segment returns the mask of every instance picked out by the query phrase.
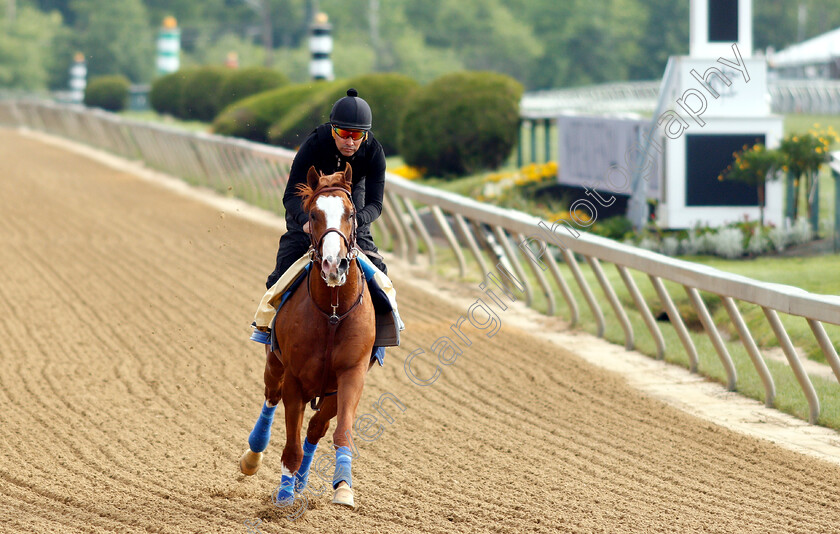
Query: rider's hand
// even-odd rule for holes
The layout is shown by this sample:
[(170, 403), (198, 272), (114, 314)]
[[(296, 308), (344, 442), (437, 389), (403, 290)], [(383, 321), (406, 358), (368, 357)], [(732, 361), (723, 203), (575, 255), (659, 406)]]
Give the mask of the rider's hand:
[(310, 233), (310, 223), (308, 220), (303, 226), (302, 228), (303, 232), (308, 233)]

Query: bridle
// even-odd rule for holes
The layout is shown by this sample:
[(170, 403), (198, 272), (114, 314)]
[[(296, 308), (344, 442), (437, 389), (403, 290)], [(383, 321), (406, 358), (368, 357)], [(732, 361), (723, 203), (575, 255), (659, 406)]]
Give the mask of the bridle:
[(344, 242), (347, 252), (343, 259), (349, 261), (355, 258), (358, 254), (358, 249), (356, 248), (357, 228), (356, 212), (351, 193), (348, 189), (338, 186), (320, 188), (312, 197), (310, 201), (312, 204), (317, 197), (325, 193), (335, 191), (340, 191), (347, 195), (350, 202), (351, 208), (352, 229), (349, 240), (339, 228), (331, 227), (327, 228), (316, 243), (314, 235), (310, 232), (310, 239), (311, 243), (310, 254), (310, 261), (316, 261), (320, 263), (323, 259), (321, 253), (321, 248), (325, 237), (330, 233), (337, 233)]
[[(328, 320), (328, 336), (323, 361), (324, 370), (322, 376), (320, 395), (310, 401), (310, 407), (314, 410), (319, 411), (325, 397), (326, 382), (329, 370), (332, 366), (332, 352), (334, 347), (335, 333), (340, 322), (351, 314), (359, 305), (362, 301), (364, 292), (364, 276), (361, 269), (359, 269), (359, 294), (354, 303), (347, 311), (339, 315), (337, 311), (339, 304), (339, 286), (330, 286), (330, 306), (332, 310), (331, 314), (322, 310), (312, 296), (310, 278), (312, 267), (308, 271), (306, 284), (309, 297), (316, 309)], [(356, 246), (357, 225), (355, 208), (350, 191), (343, 187), (333, 186), (323, 188), (317, 191), (310, 200), (313, 204), (316, 197), (327, 192), (340, 191), (346, 194), (351, 204), (352, 229), (349, 240), (339, 228), (331, 227), (326, 229), (316, 243), (314, 236), (310, 231), (311, 246), (309, 251), (310, 257), (310, 262), (322, 263), (321, 247), (325, 236), (332, 232), (337, 233), (344, 242), (348, 252), (342, 260), (349, 262), (356, 258), (359, 252)], [(326, 283), (326, 278), (322, 270), (322, 277)]]

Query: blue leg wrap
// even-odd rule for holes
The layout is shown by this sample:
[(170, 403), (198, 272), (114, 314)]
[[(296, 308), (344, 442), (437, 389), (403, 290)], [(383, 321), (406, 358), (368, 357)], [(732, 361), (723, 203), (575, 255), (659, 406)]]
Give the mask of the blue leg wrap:
[(273, 498), (275, 506), (288, 506), (294, 503), (294, 483), (295, 477), (292, 475), (282, 475), (281, 480), (281, 484), (279, 485)]
[(269, 443), (272, 423), (276, 406), (270, 408), (264, 403), (261, 413), (249, 437), (249, 447), (252, 452), (263, 452)]
[(345, 446), (343, 446), (336, 449), (336, 464), (333, 482), (333, 488), (335, 489), (341, 481), (345, 481), (352, 488), (352, 478), (351, 474), (352, 454), (350, 448)]
[(303, 444), (303, 458), (300, 466), (295, 476), (295, 492), (302, 492), (305, 488), (307, 484), (311, 464), (317, 447), (317, 443), (313, 445), (308, 442), (308, 439), (305, 438)]

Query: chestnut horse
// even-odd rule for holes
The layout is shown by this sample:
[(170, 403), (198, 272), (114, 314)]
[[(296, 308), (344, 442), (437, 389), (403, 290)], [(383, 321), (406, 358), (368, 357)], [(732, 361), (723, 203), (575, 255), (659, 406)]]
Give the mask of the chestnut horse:
[[(344, 171), (329, 175), (319, 175), (312, 166), (307, 173), (307, 183), (298, 186), (304, 210), (308, 212), (312, 245), (308, 277), (280, 309), (273, 329), (276, 334), (278, 351), (268, 348), (264, 375), (265, 403), (249, 439), (249, 448), (239, 461), (243, 474), (253, 475), (259, 467), (263, 451), (267, 447), (275, 406), (282, 400), (285, 412), (286, 442), (282, 455), (282, 479), (275, 501), (284, 505), (294, 503), (294, 492), (305, 488), (313, 456), (319, 440), (326, 434), (331, 419), (337, 415), (338, 419), (333, 438), (336, 454), (333, 503), (354, 507), (351, 468), (352, 454), (351, 429), (364, 385), (365, 376), (372, 362), (371, 355), (376, 333), (374, 309), (362, 271), (356, 259), (356, 214), (350, 191), (352, 170), (349, 163)], [(305, 406), (310, 400), (317, 411), (310, 420), (305, 441), (301, 444), (300, 434)]]

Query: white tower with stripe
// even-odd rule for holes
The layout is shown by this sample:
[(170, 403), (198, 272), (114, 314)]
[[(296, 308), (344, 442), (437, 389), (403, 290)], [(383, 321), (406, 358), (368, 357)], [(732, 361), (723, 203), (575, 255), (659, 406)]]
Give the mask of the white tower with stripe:
[(69, 70), (69, 98), (70, 102), (79, 104), (83, 103), (86, 84), (87, 68), (84, 54), (78, 51), (74, 56), (74, 61)]
[(176, 17), (168, 16), (164, 18), (162, 26), (160, 30), (157, 42), (157, 55), (156, 66), (158, 75), (165, 75), (177, 71), (180, 66), (180, 44), (181, 32), (177, 25)]
[(311, 58), (309, 70), (312, 80), (334, 80), (333, 64), (330, 57), (333, 47), (333, 40), (331, 34), (332, 26), (328, 22), (328, 16), (324, 13), (318, 13), (313, 23), (310, 27), (309, 47), (311, 54)]

